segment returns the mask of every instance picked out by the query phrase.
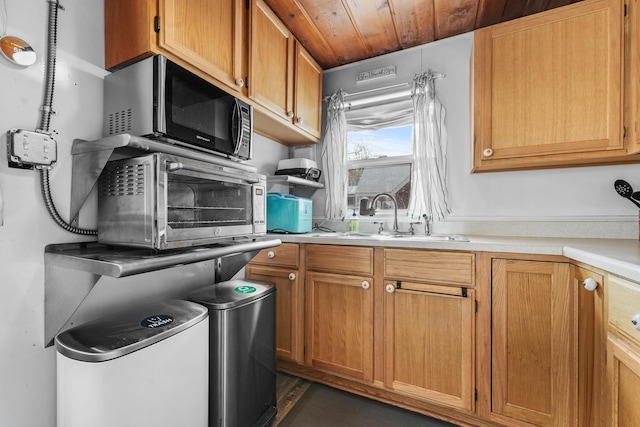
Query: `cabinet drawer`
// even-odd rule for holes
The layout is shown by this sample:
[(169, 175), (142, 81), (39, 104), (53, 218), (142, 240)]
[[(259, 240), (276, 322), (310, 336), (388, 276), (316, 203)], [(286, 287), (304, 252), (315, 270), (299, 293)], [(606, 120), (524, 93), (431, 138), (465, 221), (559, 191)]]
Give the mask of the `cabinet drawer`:
[(373, 248), (352, 246), (316, 245), (308, 245), (306, 251), (306, 265), (308, 270), (322, 270), (334, 273), (355, 273), (369, 275), (373, 275)]
[(262, 250), (254, 257), (251, 263), (258, 264), (263, 264), (273, 266), (281, 266), (285, 267), (298, 268), (299, 264), (299, 245), (292, 243), (284, 243), (277, 247)]
[(384, 249), (384, 274), (387, 279), (401, 279), (422, 281), (441, 284), (447, 284), (473, 286), (475, 281), (475, 259), (474, 254), (470, 253), (399, 249)]
[[(608, 308), (609, 324), (620, 331), (624, 335), (631, 339), (634, 343), (640, 346), (640, 332), (633, 325), (632, 320), (636, 314), (640, 314), (640, 284), (623, 279), (610, 275), (607, 288), (608, 296)], [(636, 320), (640, 323), (640, 318)]]

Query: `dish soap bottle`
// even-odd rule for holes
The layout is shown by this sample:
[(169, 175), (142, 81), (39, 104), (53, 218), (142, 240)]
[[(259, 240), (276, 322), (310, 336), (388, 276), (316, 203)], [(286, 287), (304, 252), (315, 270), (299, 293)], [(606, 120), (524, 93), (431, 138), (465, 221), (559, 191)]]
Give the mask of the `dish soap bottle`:
[(354, 210), (352, 218), (350, 219), (349, 226), (349, 231), (352, 232), (358, 232), (359, 230), (359, 223), (358, 218), (355, 212)]

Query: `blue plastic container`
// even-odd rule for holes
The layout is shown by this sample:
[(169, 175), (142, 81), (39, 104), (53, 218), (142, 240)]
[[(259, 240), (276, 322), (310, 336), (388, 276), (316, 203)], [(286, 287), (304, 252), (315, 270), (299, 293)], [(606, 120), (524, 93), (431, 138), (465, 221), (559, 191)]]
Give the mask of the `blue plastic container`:
[(305, 233), (312, 231), (312, 202), (310, 199), (287, 194), (271, 192), (267, 194), (267, 229), (269, 232), (282, 233)]

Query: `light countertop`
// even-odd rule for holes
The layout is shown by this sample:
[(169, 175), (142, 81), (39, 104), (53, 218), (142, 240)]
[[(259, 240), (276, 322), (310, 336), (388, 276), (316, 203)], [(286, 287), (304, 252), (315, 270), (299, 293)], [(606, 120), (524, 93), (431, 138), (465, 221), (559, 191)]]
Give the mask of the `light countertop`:
[(280, 238), (282, 242), (370, 246), (399, 247), (441, 250), (452, 250), (494, 252), (503, 252), (546, 255), (561, 255), (573, 260), (587, 264), (634, 281), (640, 282), (640, 241), (632, 239), (568, 238), (482, 236), (464, 235), (470, 241), (423, 241), (418, 235), (414, 238), (380, 238), (374, 235), (370, 236), (346, 236), (341, 233), (320, 233), (315, 232), (304, 234), (272, 234), (271, 236)]

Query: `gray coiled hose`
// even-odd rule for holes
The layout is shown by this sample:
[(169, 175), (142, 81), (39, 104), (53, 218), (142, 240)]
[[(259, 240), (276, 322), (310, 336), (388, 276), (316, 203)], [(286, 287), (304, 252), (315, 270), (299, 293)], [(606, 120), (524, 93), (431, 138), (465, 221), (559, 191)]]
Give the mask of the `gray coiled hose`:
[[(58, 0), (45, 0), (49, 3), (47, 56), (45, 64), (45, 76), (43, 100), (39, 130), (49, 132), (50, 120), (52, 113), (53, 97), (55, 82), (56, 54), (57, 42), (57, 24), (58, 8), (65, 9), (60, 5)], [(93, 230), (78, 228), (71, 225), (62, 218), (55, 207), (51, 194), (49, 180), (49, 170), (45, 168), (40, 168), (40, 174), (41, 188), (44, 202), (48, 212), (52, 219), (62, 228), (72, 233), (83, 235), (97, 235), (97, 231)]]

